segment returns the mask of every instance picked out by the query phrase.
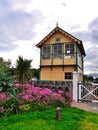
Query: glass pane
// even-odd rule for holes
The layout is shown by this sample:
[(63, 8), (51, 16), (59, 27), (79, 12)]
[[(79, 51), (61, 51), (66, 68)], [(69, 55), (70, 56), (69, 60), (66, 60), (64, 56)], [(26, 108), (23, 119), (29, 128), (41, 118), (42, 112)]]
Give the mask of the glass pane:
[(70, 44), (70, 48), (74, 48), (74, 44), (72, 44), (74, 43)]
[(50, 59), (50, 45), (45, 45), (47, 46), (43, 46), (43, 49), (42, 54), (43, 54), (42, 58), (45, 59)]
[(72, 73), (70, 72), (65, 72), (65, 79), (72, 79)]
[(69, 44), (66, 44), (66, 48), (69, 48)]
[[(65, 56), (70, 56), (71, 56), (71, 59), (74, 55), (74, 44), (73, 43), (69, 43), (65, 45)], [(70, 57), (69, 57), (69, 58), (70, 58)]]
[(62, 58), (62, 45), (54, 45), (54, 58)]

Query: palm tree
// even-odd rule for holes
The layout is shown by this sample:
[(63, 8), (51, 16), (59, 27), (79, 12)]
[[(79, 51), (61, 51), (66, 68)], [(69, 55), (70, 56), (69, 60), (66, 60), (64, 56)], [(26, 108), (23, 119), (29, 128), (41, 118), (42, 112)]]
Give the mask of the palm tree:
[(31, 64), (32, 60), (23, 59), (23, 57), (19, 56), (17, 61), (16, 62), (16, 78), (20, 85), (21, 83), (22, 85), (26, 82), (30, 80), (31, 76), (30, 72), (31, 66)]

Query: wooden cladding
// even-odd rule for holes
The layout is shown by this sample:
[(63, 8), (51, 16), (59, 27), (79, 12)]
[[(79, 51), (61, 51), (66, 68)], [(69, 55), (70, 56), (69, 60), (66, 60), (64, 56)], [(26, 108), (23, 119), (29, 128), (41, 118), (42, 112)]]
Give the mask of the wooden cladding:
[(68, 78), (69, 74), (68, 76), (69, 72), (72, 74), (74, 70), (74, 66), (68, 66), (63, 68), (65, 69), (62, 69), (62, 66), (56, 66), (52, 67), (52, 69), (51, 71), (51, 67), (47, 66), (49, 67), (44, 66), (46, 67), (41, 67), (41, 80), (58, 80), (65, 81), (66, 80), (65, 77), (65, 73), (67, 73), (67, 80), (72, 80), (69, 76)]

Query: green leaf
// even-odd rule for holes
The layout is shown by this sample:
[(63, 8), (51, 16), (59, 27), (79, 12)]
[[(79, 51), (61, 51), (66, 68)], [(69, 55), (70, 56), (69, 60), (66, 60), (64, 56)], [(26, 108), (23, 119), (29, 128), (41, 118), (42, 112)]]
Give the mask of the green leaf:
[(3, 87), (0, 87), (0, 93), (3, 89)]

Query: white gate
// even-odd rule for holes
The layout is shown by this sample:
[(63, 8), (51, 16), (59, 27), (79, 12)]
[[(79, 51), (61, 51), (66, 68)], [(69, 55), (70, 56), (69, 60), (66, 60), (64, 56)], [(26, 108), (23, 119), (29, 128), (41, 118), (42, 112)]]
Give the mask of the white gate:
[(85, 84), (79, 83), (78, 88), (78, 101), (88, 101), (95, 102), (93, 101), (98, 102), (98, 84)]

